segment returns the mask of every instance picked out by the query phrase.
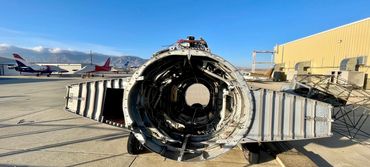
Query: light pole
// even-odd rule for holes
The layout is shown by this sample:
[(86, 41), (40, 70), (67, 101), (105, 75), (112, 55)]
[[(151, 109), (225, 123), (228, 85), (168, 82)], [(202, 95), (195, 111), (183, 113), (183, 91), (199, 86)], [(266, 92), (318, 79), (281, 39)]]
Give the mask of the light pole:
[(90, 63), (92, 66), (92, 50), (90, 50)]

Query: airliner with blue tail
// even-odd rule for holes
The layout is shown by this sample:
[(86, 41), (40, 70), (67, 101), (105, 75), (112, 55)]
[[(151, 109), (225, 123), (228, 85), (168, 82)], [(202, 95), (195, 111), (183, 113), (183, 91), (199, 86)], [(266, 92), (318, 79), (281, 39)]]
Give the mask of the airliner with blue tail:
[(69, 72), (56, 66), (44, 65), (46, 66), (42, 65), (31, 64), (29, 63), (18, 54), (14, 52), (13, 56), (18, 66), (14, 67), (14, 69), (22, 74), (22, 72), (31, 73), (35, 73), (37, 77), (38, 76), (45, 74), (49, 77), (51, 74), (51, 73), (55, 72), (60, 73), (58, 74)]

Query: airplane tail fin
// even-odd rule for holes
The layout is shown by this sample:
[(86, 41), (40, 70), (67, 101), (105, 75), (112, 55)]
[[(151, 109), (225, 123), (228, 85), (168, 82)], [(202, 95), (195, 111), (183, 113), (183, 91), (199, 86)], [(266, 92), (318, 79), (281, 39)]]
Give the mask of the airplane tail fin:
[(110, 67), (110, 60), (112, 59), (108, 58), (103, 66), (104, 67)]
[(129, 61), (127, 61), (124, 65), (124, 67), (127, 67), (129, 65)]
[(29, 65), (26, 60), (22, 58), (19, 54), (15, 53), (13, 53), (14, 60), (15, 60), (19, 67), (24, 67), (29, 66)]

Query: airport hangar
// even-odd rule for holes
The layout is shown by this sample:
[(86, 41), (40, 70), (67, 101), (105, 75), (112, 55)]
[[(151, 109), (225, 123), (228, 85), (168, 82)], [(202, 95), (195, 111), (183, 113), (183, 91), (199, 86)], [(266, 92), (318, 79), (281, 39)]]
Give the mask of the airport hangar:
[(370, 25), (370, 17), (365, 19), (338, 27), (296, 40), (284, 44), (278, 45), (274, 48), (274, 57), (275, 69), (285, 73), (287, 80), (292, 80), (295, 74), (322, 74), (326, 75), (331, 74), (356, 84), (366, 89), (370, 89)]
[(15, 61), (13, 59), (2, 57), (0, 57), (0, 76), (8, 76), (19, 75), (19, 72), (15, 71), (14, 69), (10, 69), (7, 67), (16, 65)]

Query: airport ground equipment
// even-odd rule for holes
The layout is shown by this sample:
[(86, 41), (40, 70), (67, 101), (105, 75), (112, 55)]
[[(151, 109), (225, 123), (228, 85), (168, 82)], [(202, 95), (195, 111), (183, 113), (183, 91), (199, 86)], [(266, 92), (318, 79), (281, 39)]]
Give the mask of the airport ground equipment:
[[(197, 161), (210, 159), (227, 152), (240, 143), (266, 142), (311, 139), (331, 136), (332, 112), (333, 108), (331, 104), (317, 100), (308, 98), (298, 94), (250, 87), (241, 74), (235, 67), (222, 58), (212, 53), (204, 40), (195, 40), (192, 36), (185, 40), (180, 40), (170, 47), (156, 53), (129, 78), (110, 79), (77, 83), (67, 86), (65, 110), (104, 123), (123, 128), (128, 128), (132, 134), (129, 138), (129, 143), (137, 143), (129, 145), (129, 152), (134, 154), (139, 152), (144, 147), (165, 157), (180, 161)], [(193, 84), (199, 84), (206, 88), (207, 93), (197, 96), (208, 96), (206, 102), (189, 103), (189, 98), (200, 98), (198, 97), (188, 97), (186, 92)], [(142, 147), (137, 147), (139, 141)]]

